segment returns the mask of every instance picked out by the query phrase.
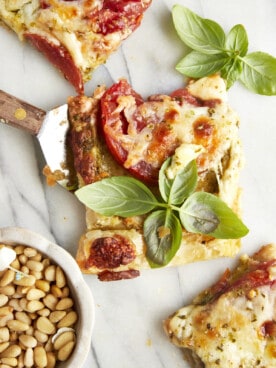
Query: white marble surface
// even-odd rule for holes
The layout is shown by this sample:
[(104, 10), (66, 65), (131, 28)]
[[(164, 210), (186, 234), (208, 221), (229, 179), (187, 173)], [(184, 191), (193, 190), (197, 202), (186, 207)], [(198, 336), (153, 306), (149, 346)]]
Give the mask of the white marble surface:
[[(169, 342), (162, 329), (162, 320), (194, 297), (198, 291), (210, 284), (227, 266), (231, 266), (235, 260), (222, 259), (202, 263), (198, 263), (176, 268), (144, 271), (139, 278), (129, 281), (102, 283), (92, 276), (84, 276), (96, 300), (96, 321), (92, 339), (91, 351), (84, 368), (137, 368), (188, 367), (182, 359), (182, 352)], [(138, 92), (145, 96), (158, 92), (169, 92), (182, 86), (184, 78), (174, 70), (174, 65), (187, 50), (174, 33), (170, 13), (171, 6), (176, 2), (187, 6), (201, 15), (218, 21), (227, 32), (236, 23), (243, 23), (248, 31), (250, 51), (263, 50), (276, 56), (276, 2), (272, 0), (154, 0), (141, 26), (110, 59), (106, 65), (98, 69), (93, 78), (86, 86), (86, 93), (90, 94), (97, 83), (110, 83), (120, 77), (127, 77)], [(77, 242), (84, 228), (84, 209), (75, 197), (58, 186), (51, 188), (47, 187), (41, 172), (44, 162), (38, 143), (30, 135), (0, 124), (0, 227), (14, 225), (28, 228), (39, 233), (56, 242), (74, 254)], [(237, 84), (229, 92), (230, 103), (239, 112), (241, 119), (241, 133), (246, 159), (246, 164), (242, 174), (244, 221), (250, 229), (249, 235), (243, 239), (242, 252), (252, 252), (266, 242), (276, 242), (276, 222), (275, 218), (276, 198), (276, 97), (256, 96)], [(48, 109), (65, 102), (68, 95), (74, 94), (73, 89), (40, 55), (27, 44), (21, 44), (13, 34), (4, 29), (0, 29), (0, 88), (44, 109)]]

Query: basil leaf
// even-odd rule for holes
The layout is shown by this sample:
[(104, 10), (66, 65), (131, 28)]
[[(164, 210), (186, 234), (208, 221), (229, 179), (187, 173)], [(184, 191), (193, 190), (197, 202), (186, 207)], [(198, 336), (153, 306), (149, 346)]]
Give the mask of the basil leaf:
[(196, 161), (193, 160), (181, 170), (177, 173), (172, 183), (168, 203), (174, 205), (179, 205), (183, 203), (185, 199), (193, 193), (197, 185), (198, 178)]
[(149, 263), (152, 268), (164, 266), (168, 264), (172, 259), (176, 253), (180, 246), (182, 237), (182, 228), (180, 223), (178, 219), (171, 211), (167, 210), (161, 210), (154, 212), (147, 217), (144, 223), (144, 235), (147, 245), (146, 256)]
[(93, 210), (103, 215), (108, 216), (117, 215), (123, 217), (128, 217), (145, 214), (154, 209), (158, 204), (157, 200), (150, 190), (141, 182), (131, 177), (118, 176), (116, 177), (107, 178), (81, 188), (75, 192), (76, 195), (80, 201)]
[(219, 53), (224, 50), (225, 34), (223, 30), (219, 24), (211, 20), (202, 18), (187, 8), (180, 5), (175, 5), (172, 10), (172, 15), (175, 28), (181, 40), (188, 46), (194, 50), (199, 51), (206, 54), (215, 54)]
[(207, 55), (197, 51), (192, 51), (179, 62), (176, 66), (176, 70), (185, 75), (189, 77), (195, 78), (199, 78), (207, 76), (215, 73), (222, 69), (229, 59), (229, 55), (222, 53), (211, 55)]
[(248, 229), (232, 210), (221, 199), (214, 195), (206, 192), (195, 192), (185, 202), (180, 209), (180, 220), (187, 231), (195, 233), (202, 233), (210, 235), (216, 238), (225, 239), (233, 239), (243, 237), (248, 233)]
[(248, 50), (248, 40), (247, 33), (245, 29), (241, 24), (236, 24), (230, 31), (226, 38), (225, 44), (225, 48), (228, 50), (235, 51), (235, 55), (245, 56)]
[(171, 165), (172, 159), (170, 156), (162, 165), (159, 171), (159, 182), (158, 180), (159, 186), (159, 190), (162, 197), (165, 202), (167, 202), (169, 197), (170, 192), (173, 180), (168, 178), (166, 174), (166, 172), (167, 168)]
[(221, 71), (221, 77), (225, 79), (226, 81), (227, 89), (229, 89), (235, 82), (240, 76), (242, 71), (242, 62), (240, 59), (236, 58), (232, 59), (230, 59), (229, 62), (225, 65)]
[(176, 174), (174, 178), (171, 179), (167, 177), (166, 171), (170, 166), (172, 162), (172, 158), (170, 156), (163, 164), (159, 172), (159, 190), (164, 201), (170, 204), (177, 205), (182, 204), (187, 197), (195, 190), (197, 183), (198, 178), (197, 171), (196, 161), (193, 160)]
[(241, 74), (240, 79), (245, 86), (250, 90), (256, 93), (263, 95), (276, 95), (276, 58), (266, 53), (262, 52), (255, 52), (247, 55), (242, 58), (243, 65), (243, 69)]

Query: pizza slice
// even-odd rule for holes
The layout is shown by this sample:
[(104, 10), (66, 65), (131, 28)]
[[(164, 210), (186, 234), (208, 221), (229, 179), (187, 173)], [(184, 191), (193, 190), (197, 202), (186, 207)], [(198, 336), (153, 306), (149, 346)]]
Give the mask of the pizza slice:
[[(70, 140), (80, 187), (97, 182), (107, 177), (122, 176), (131, 176), (143, 181), (152, 191), (156, 193), (159, 170), (164, 161), (169, 157), (173, 157), (170, 169), (172, 173), (185, 166), (192, 160), (196, 160), (198, 171), (198, 182), (196, 190), (211, 193), (222, 199), (236, 214), (240, 215), (240, 200), (239, 175), (243, 160), (239, 134), (239, 120), (237, 114), (229, 107), (224, 80), (217, 75), (190, 82), (185, 88), (175, 91), (170, 95), (154, 95), (145, 100), (134, 91), (125, 79), (120, 80), (109, 88), (99, 87), (95, 92), (93, 97), (81, 96), (69, 98)], [(111, 280), (136, 277), (141, 269), (150, 267), (147, 257), (147, 246), (143, 233), (144, 215), (128, 217), (112, 216), (105, 216), (87, 208), (86, 216), (87, 230), (80, 240), (76, 258), (82, 272), (98, 274), (101, 280)], [(240, 239), (218, 239), (208, 235), (192, 233), (182, 229), (181, 246), (168, 265), (182, 265), (186, 263), (226, 256), (234, 256), (240, 248)]]
[(245, 368), (260, 367), (269, 368), (275, 366), (276, 350), (276, 244), (270, 244), (263, 247), (251, 257), (242, 255), (238, 266), (232, 272), (227, 269), (218, 282), (195, 298), (192, 304), (181, 308), (164, 322), (165, 330), (172, 342), (183, 349), (193, 367), (202, 367), (209, 368), (218, 367)]
[(119, 48), (121, 42), (125, 39), (140, 25), (143, 14), (150, 5), (151, 0), (94, 0), (90, 1), (86, 0), (77, 1), (63, 0), (0, 0), (0, 20), (17, 34), (20, 40), (28, 40), (40, 51), (45, 55), (54, 66), (58, 68), (75, 88), (78, 93), (83, 93), (83, 85), (90, 77), (92, 72), (96, 67), (105, 62), (110, 54)]

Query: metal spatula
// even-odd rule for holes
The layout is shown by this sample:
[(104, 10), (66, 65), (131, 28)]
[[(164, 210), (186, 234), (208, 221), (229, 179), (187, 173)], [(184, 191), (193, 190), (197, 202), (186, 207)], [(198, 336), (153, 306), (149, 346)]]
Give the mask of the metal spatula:
[(66, 145), (66, 138), (69, 125), (67, 114), (67, 104), (57, 107), (52, 110), (47, 112), (41, 109), (31, 105), (1, 90), (0, 91), (0, 122), (6, 124), (22, 129), (37, 137), (39, 142), (47, 164), (52, 172), (58, 171), (65, 177), (57, 182), (67, 189), (68, 189), (69, 170), (68, 165)]

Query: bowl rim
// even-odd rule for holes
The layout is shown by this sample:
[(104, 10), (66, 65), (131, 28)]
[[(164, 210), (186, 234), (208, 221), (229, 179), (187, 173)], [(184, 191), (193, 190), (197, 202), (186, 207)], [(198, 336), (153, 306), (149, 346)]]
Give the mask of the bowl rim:
[[(35, 248), (47, 255), (65, 271), (67, 277), (74, 288), (74, 293), (79, 301), (78, 304), (80, 315), (82, 316), (78, 330), (77, 346), (74, 348), (78, 350), (77, 354), (73, 354), (66, 362), (60, 362), (61, 367), (72, 366), (76, 368), (82, 367), (86, 360), (88, 353), (90, 350), (90, 344), (92, 337), (92, 332), (94, 327), (95, 317), (95, 304), (93, 295), (84, 278), (74, 258), (69, 252), (59, 245), (49, 240), (45, 237), (31, 230), (20, 227), (4, 227), (0, 229), (0, 242), (11, 245), (20, 244)], [(81, 302), (85, 294), (85, 303)], [(71, 270), (73, 270), (73, 276), (72, 278)]]

